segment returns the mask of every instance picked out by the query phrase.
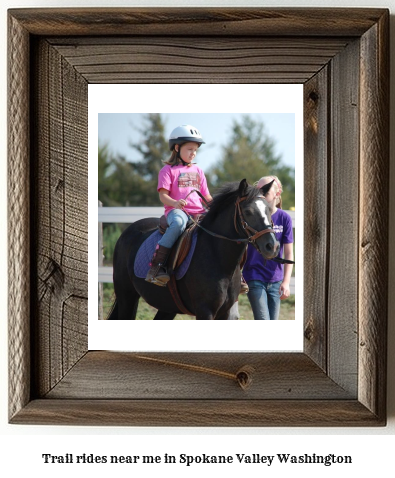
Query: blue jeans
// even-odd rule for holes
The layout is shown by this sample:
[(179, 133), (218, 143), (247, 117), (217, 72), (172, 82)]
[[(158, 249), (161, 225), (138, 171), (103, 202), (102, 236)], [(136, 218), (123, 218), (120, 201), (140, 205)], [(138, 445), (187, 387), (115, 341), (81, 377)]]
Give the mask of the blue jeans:
[(179, 236), (183, 233), (186, 227), (188, 221), (188, 217), (185, 212), (180, 209), (172, 209), (167, 216), (167, 222), (169, 226), (164, 234), (158, 243), (160, 245), (167, 248), (171, 248), (177, 240)]
[(278, 320), (280, 309), (280, 294), (279, 292), (282, 281), (276, 282), (264, 282), (257, 280), (248, 282), (249, 289), (248, 296), (255, 320)]

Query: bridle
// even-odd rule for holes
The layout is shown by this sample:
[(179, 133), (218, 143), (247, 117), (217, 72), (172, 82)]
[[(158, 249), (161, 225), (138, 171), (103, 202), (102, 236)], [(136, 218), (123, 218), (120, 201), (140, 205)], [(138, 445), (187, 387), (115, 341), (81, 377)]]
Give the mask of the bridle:
[[(244, 230), (248, 237), (247, 241), (253, 245), (261, 255), (263, 255), (258, 245), (255, 240), (264, 234), (271, 233), (275, 234), (273, 222), (271, 219), (271, 227), (269, 226), (260, 231), (257, 231), (250, 226), (248, 224), (245, 220), (240, 206), (240, 203), (246, 199), (246, 197), (238, 198), (236, 201), (235, 206), (234, 225), (237, 232), (238, 232), (236, 217), (237, 213), (239, 214), (239, 219)], [(294, 264), (295, 262), (287, 259), (275, 257), (269, 260), (282, 264)], [(256, 197), (259, 198), (264, 199), (264, 196), (260, 195)], [(252, 235), (248, 234), (252, 232)]]
[[(237, 238), (235, 239), (226, 237), (208, 230), (200, 224), (192, 217), (185, 211), (190, 220), (192, 220), (195, 225), (214, 237), (215, 237), (238, 243), (251, 243), (257, 250), (261, 255), (262, 253), (256, 241), (260, 237), (265, 234), (270, 233), (274, 234), (273, 223), (272, 223), (271, 227), (269, 226), (260, 231), (257, 231), (248, 224), (243, 215), (240, 203), (244, 201), (247, 197), (238, 197), (235, 203), (234, 224), (235, 229), (238, 234), (239, 230), (237, 226), (237, 219), (239, 219), (243, 230), (248, 238)], [(187, 197), (193, 192), (196, 192), (202, 199), (205, 203), (209, 209), (209, 205), (203, 195), (198, 190), (194, 190), (189, 193)], [(263, 198), (263, 196), (256, 196), (259, 198)]]
[[(238, 238), (234, 239), (226, 237), (208, 230), (200, 224), (191, 216), (185, 211), (189, 219), (193, 222), (195, 226), (203, 230), (211, 236), (230, 241), (240, 243), (251, 243), (262, 256), (262, 253), (256, 241), (261, 235), (269, 233), (275, 233), (273, 226), (273, 220), (271, 223), (271, 227), (269, 226), (260, 231), (257, 231), (250, 226), (248, 224), (243, 215), (240, 203), (247, 199), (247, 197), (238, 197), (235, 203), (234, 224), (236, 232), (239, 232), (237, 225), (237, 218), (238, 218), (244, 231), (248, 238)], [(269, 260), (283, 264), (294, 264), (295, 262), (290, 260), (276, 257)], [(194, 191), (198, 194), (209, 209), (209, 204), (202, 194), (197, 190), (191, 190), (185, 199)], [(263, 199), (265, 197), (260, 194), (257, 198)]]
[[(239, 204), (247, 198), (245, 197), (238, 197), (235, 203), (234, 226), (236, 231), (239, 232), (237, 226), (237, 214), (242, 227), (248, 238), (247, 241), (255, 247), (260, 254), (261, 250), (256, 242), (256, 240), (260, 237), (265, 234), (270, 233), (275, 233), (273, 226), (273, 221), (271, 221), (271, 227), (269, 226), (265, 228), (260, 231), (257, 231), (249, 225), (245, 219), (241, 208)], [(262, 199), (265, 197), (260, 195), (256, 197)]]

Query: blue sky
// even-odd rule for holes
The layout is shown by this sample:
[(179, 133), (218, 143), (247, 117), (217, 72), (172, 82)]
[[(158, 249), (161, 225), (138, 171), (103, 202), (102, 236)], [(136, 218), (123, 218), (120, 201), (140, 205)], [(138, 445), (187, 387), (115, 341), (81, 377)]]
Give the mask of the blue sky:
[[(176, 126), (183, 124), (190, 124), (199, 129), (206, 143), (200, 148), (197, 158), (197, 162), (205, 171), (221, 158), (222, 146), (227, 144), (234, 120), (239, 122), (243, 114), (239, 113), (162, 113), (166, 128), (165, 129), (166, 138)], [(111, 152), (115, 154), (120, 154), (132, 160), (139, 160), (138, 152), (128, 144), (138, 142), (141, 137), (136, 128), (141, 128), (143, 113), (98, 113), (98, 135), (100, 144), (107, 143)], [(249, 115), (255, 120), (263, 122), (267, 133), (276, 142), (275, 152), (280, 156), (283, 163), (295, 168), (295, 113), (253, 113)]]

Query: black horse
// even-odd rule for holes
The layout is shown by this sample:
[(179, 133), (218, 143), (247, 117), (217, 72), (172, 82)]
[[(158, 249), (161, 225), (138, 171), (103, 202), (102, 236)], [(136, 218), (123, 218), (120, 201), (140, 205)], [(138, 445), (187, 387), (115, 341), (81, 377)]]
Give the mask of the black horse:
[[(263, 197), (271, 186), (271, 182), (260, 190), (248, 185), (245, 179), (238, 183), (230, 183), (215, 195), (208, 212), (200, 223), (195, 250), (188, 270), (182, 279), (177, 280), (177, 289), (184, 305), (197, 319), (219, 319), (226, 320), (230, 318), (230, 309), (238, 299), (241, 278), (240, 265), (248, 242), (253, 242), (265, 259), (271, 259), (277, 256), (279, 248), (272, 226), (270, 208)], [(134, 271), (134, 263), (137, 252), (144, 240), (158, 228), (159, 218), (147, 218), (135, 222), (124, 231), (117, 242), (114, 253), (114, 288), (116, 299), (108, 320), (135, 319), (140, 295), (149, 304), (159, 310), (153, 319), (170, 320), (182, 312), (175, 303), (168, 287), (160, 287), (135, 276)]]

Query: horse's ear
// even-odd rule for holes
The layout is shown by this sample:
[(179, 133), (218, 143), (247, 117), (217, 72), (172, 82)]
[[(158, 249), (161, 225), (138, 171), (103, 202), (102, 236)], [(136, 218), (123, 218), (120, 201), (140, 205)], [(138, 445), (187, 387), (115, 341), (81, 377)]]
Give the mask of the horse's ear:
[(244, 179), (240, 182), (239, 187), (239, 197), (243, 197), (246, 196), (248, 187), (248, 184), (246, 179)]
[(267, 184), (260, 188), (260, 189), (262, 192), (263, 196), (264, 196), (268, 193), (271, 188), (273, 184), (274, 180), (271, 181), (271, 182)]

